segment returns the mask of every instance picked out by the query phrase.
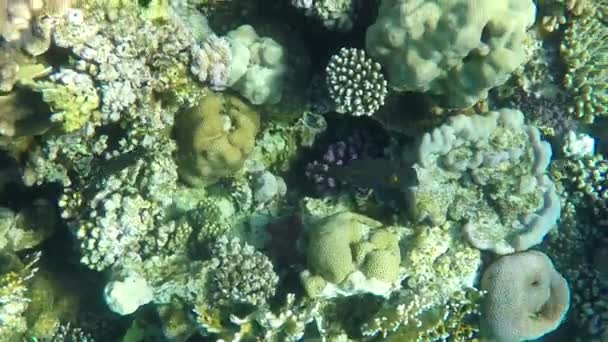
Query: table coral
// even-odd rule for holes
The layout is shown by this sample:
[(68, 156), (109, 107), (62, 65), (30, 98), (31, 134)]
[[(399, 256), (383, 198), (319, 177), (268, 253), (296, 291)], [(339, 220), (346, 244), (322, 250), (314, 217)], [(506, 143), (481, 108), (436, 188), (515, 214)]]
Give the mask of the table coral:
[(203, 97), (198, 105), (179, 115), (176, 120), (176, 137), (178, 144), (178, 153), (179, 175), (183, 181), (192, 186), (197, 186), (214, 183), (223, 177), (230, 176), (241, 169), (245, 160), (253, 150), (255, 138), (260, 126), (259, 115), (256, 110), (235, 96), (210, 93)]
[(541, 242), (544, 236), (553, 228), (560, 213), (560, 203), (553, 183), (545, 172), (551, 158), (551, 146), (541, 139), (537, 128), (524, 124), (523, 113), (514, 110), (502, 109), (482, 115), (451, 117), (448, 123), (424, 135), (416, 151), (414, 167), (418, 177), (418, 185), (407, 189), (413, 216), (420, 221), (426, 219), (439, 224), (448, 219), (467, 222), (462, 229), (470, 243), (477, 248), (503, 254), (525, 250)]
[(382, 0), (377, 21), (368, 28), (366, 38), (366, 51), (385, 68), (390, 86), (395, 90), (425, 92), (443, 96), (447, 106), (461, 108), (470, 106), (486, 98), (489, 89), (505, 83), (513, 71), (528, 59), (525, 49), (527, 36), (525, 31), (533, 24), (535, 17), (535, 6), (532, 0), (486, 1), (451, 1), (437, 0), (421, 3), (413, 0)]

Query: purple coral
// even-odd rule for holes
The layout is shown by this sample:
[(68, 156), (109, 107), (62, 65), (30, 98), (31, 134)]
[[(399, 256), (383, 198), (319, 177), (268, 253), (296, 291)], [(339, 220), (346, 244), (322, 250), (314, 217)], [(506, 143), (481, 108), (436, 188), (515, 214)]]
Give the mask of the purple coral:
[(356, 130), (345, 139), (330, 143), (324, 151), (320, 159), (316, 159), (310, 162), (306, 165), (305, 172), (306, 177), (313, 182), (316, 190), (320, 193), (338, 190), (341, 186), (345, 186), (347, 182), (342, 179), (336, 179), (332, 174), (332, 170), (349, 165), (355, 160), (372, 159), (382, 157), (384, 153), (382, 144), (376, 139), (372, 138), (371, 134), (368, 131)]

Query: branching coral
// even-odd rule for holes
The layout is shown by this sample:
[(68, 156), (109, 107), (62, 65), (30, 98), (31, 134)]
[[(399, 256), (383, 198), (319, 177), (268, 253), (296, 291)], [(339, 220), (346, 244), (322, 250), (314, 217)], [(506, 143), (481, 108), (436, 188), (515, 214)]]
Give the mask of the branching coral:
[(62, 209), (62, 216), (67, 219), (80, 243), (82, 254), (81, 262), (94, 269), (103, 270), (123, 258), (128, 258), (129, 253), (138, 253), (139, 243), (160, 225), (163, 210), (172, 200), (165, 195), (173, 192), (176, 186), (177, 176), (176, 168), (171, 156), (171, 141), (165, 141), (163, 150), (157, 149), (154, 155), (140, 155), (137, 160), (130, 160), (129, 156), (108, 161), (116, 171), (108, 175), (101, 175), (89, 179), (89, 184), (85, 185), (87, 192), (82, 192), (80, 183), (67, 189), (59, 204)]
[(327, 29), (342, 31), (348, 31), (353, 27), (355, 19), (356, 9), (359, 4), (359, 0), (291, 0), (291, 4), (295, 7), (303, 11), (307, 16), (312, 17), (320, 21)]
[(543, 238), (554, 226), (560, 214), (560, 203), (553, 183), (545, 173), (551, 158), (551, 146), (540, 139), (539, 129), (525, 124), (522, 112), (508, 109), (501, 110), (480, 115), (451, 117), (448, 123), (424, 135), (417, 149), (415, 167), (419, 184), (408, 189), (413, 216), (418, 220), (430, 219), (433, 223), (442, 223), (447, 219), (466, 222), (463, 230), (470, 243), (477, 248), (504, 254), (525, 250), (541, 242)]
[(7, 341), (14, 340), (19, 340), (19, 334), (23, 333), (27, 328), (23, 314), (27, 308), (30, 301), (27, 295), (28, 289), (28, 282), (34, 275), (38, 269), (36, 265), (41, 255), (40, 253), (36, 253), (32, 257), (30, 261), (19, 270), (10, 271), (0, 275), (0, 338)]
[(538, 5), (541, 19), (540, 24), (543, 29), (548, 32), (553, 32), (559, 28), (559, 27), (567, 22), (567, 14), (578, 16), (590, 7), (593, 6), (592, 1), (586, 0), (540, 0)]
[(278, 281), (278, 277), (274, 271), (272, 263), (265, 255), (257, 251), (251, 245), (240, 243), (239, 239), (230, 239), (224, 236), (218, 239), (211, 251), (212, 261), (215, 265), (210, 273), (209, 298), (215, 305), (248, 304), (255, 306), (263, 306), (275, 293)]
[(572, 21), (566, 30), (561, 46), (561, 54), (567, 66), (567, 70), (564, 80), (564, 86), (574, 97), (575, 102), (573, 110), (576, 117), (588, 123), (593, 122), (595, 118), (608, 115), (608, 87), (607, 83), (608, 73), (608, 1), (599, 1), (594, 11)]
[(330, 96), (336, 104), (336, 109), (339, 113), (350, 114), (356, 116), (367, 115), (371, 115), (381, 107), (387, 94), (387, 83), (381, 71), (380, 65), (367, 57), (363, 50), (342, 48), (339, 53), (332, 56), (326, 68), (326, 80)]
[[(465, 292), (474, 291), (469, 289), (473, 286), (481, 260), (480, 252), (469, 246), (460, 235), (460, 224), (449, 222), (442, 226), (432, 227), (417, 227), (414, 232), (406, 233), (401, 244), (403, 252), (401, 265), (405, 273), (404, 287), (383, 303), (379, 311), (373, 314), (362, 328), (363, 334), (393, 338), (397, 341), (401, 339), (416, 341), (428, 341), (433, 334), (440, 333), (442, 324), (441, 315), (457, 314), (459, 305), (469, 306), (466, 310), (467, 314), (475, 314), (475, 305), (468, 305), (477, 302), (478, 294), (467, 299), (463, 296)], [(452, 325), (454, 330), (444, 331), (445, 334), (454, 335), (458, 334), (456, 326)]]

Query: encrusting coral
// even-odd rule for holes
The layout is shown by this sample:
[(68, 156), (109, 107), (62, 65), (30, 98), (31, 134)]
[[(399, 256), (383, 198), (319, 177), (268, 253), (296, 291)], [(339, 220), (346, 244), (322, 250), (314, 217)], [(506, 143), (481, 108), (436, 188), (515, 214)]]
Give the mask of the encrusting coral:
[(487, 291), (482, 308), (482, 333), (498, 342), (530, 340), (536, 339), (554, 330), (560, 325), (568, 310), (570, 299), (570, 292), (568, 284), (564, 278), (555, 270), (552, 261), (544, 254), (537, 251), (529, 251), (501, 257), (490, 265), (483, 275), (481, 282), (481, 289)]
[[(424, 135), (415, 151), (414, 166), (419, 184), (406, 189), (411, 202), (412, 215), (419, 221), (429, 219), (437, 225), (449, 220), (466, 222), (463, 231), (469, 242), (477, 248), (501, 254), (506, 254), (525, 250), (541, 242), (543, 238), (554, 226), (560, 214), (560, 203), (553, 183), (545, 172), (552, 155), (550, 145), (541, 139), (537, 128), (524, 124), (524, 115), (520, 112), (508, 108), (479, 115), (468, 116), (460, 115), (451, 117), (447, 123)], [(485, 192), (488, 196), (478, 196)]]

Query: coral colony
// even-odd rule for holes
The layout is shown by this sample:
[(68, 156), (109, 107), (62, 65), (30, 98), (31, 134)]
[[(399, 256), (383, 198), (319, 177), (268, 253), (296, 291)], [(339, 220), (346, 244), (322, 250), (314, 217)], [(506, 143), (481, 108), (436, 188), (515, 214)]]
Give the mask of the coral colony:
[(548, 338), (573, 342), (608, 341), (608, 12), (608, 0), (372, 0), (144, 0), (0, 0), (0, 341), (184, 341), (276, 341), (519, 342)]

